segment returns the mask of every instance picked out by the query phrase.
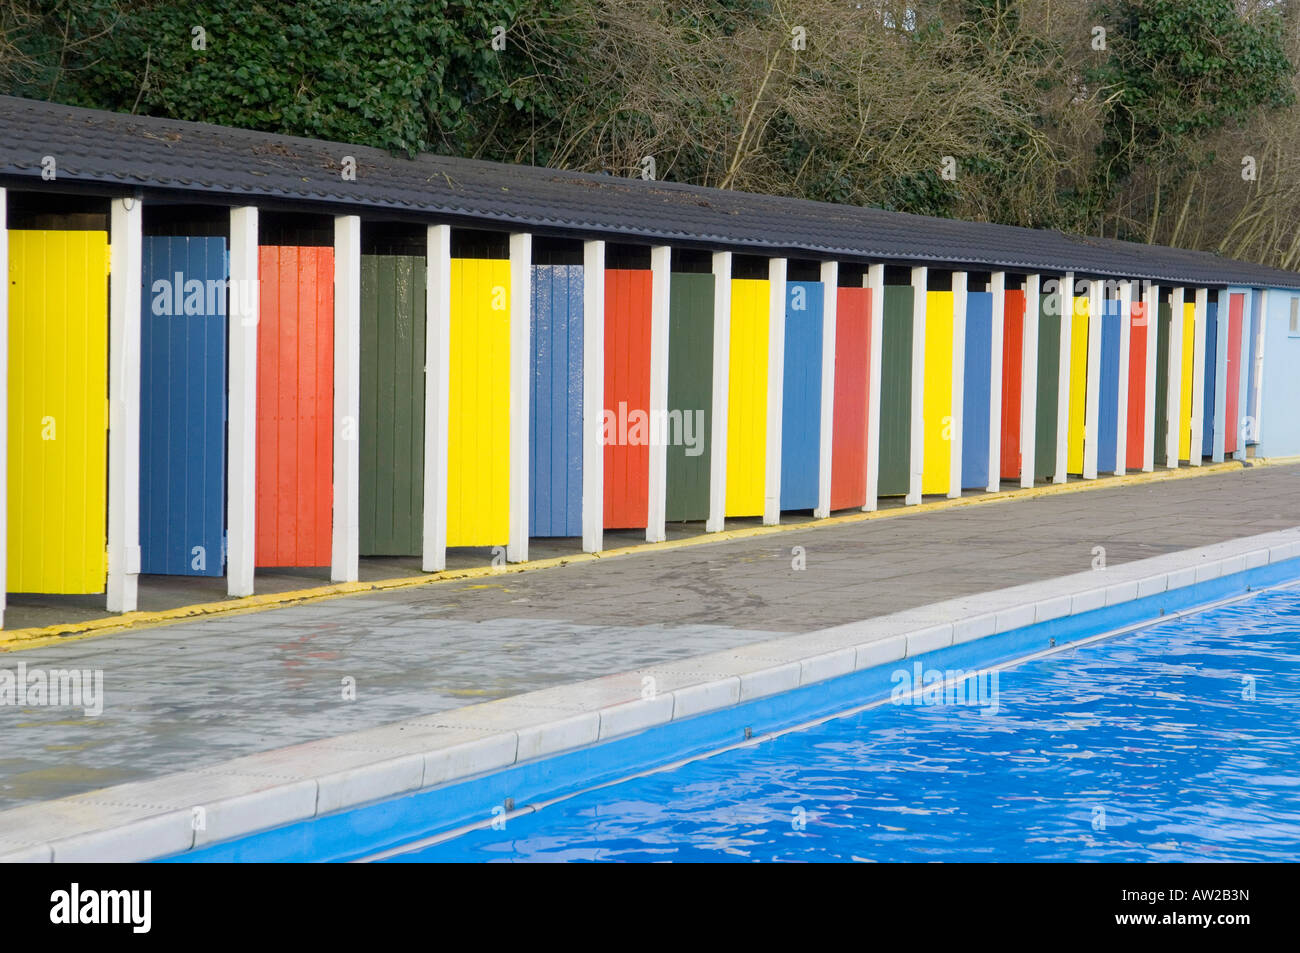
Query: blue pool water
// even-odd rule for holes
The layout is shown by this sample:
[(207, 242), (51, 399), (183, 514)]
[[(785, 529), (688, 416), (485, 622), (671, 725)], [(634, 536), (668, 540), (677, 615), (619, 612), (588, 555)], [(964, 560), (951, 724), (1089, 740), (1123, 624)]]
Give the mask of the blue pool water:
[(987, 704), (886, 705), (581, 795), (505, 824), (393, 858), (399, 861), (776, 861), (1208, 861), (1300, 859), (1300, 589), (1287, 588), (1019, 665), (999, 673), (994, 715)]

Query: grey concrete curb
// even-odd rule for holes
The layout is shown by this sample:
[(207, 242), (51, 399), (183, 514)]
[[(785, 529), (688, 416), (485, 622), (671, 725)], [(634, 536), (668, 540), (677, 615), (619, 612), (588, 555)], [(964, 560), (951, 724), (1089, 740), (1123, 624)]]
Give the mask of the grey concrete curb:
[(1300, 527), (924, 606), (889, 615), (453, 710), (335, 737), (238, 758), (222, 764), (0, 812), (0, 861), (144, 861), (397, 795), (435, 787), (862, 670), (1037, 623), (1113, 605), (1300, 556)]

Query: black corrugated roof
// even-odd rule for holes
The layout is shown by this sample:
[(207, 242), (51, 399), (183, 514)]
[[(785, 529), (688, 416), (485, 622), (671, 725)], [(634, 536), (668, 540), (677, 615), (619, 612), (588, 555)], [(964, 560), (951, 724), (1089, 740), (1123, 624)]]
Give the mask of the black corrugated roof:
[[(263, 201), (378, 210), (585, 237), (700, 245), (765, 254), (779, 253), (1033, 272), (1076, 273), (1184, 284), (1300, 287), (1300, 274), (1193, 251), (985, 223), (975, 223), (789, 198), (423, 154), (411, 160), (371, 148), (196, 123), (91, 110), (11, 97), (0, 97), (0, 180), (40, 189), (41, 158), (52, 154), (58, 161), (58, 183), (196, 194), (194, 200)], [(339, 172), (345, 154), (358, 160), (357, 181), (344, 181)]]

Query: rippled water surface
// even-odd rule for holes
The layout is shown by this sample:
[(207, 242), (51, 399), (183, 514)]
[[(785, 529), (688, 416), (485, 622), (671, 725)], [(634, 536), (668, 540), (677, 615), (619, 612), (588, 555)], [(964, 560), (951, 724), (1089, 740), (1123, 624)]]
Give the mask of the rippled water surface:
[(508, 822), (504, 831), (483, 830), (397, 859), (485, 861), (623, 860), (628, 861), (935, 861), (939, 860), (1136, 861), (1295, 860), (1300, 857), (1300, 589), (1263, 593), (1241, 602), (1001, 671), (995, 716), (977, 706), (887, 705), (584, 795)]

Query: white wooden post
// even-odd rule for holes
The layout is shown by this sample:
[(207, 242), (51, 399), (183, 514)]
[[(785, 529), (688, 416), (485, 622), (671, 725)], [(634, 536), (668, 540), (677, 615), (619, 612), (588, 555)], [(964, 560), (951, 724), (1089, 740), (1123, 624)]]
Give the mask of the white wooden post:
[(654, 246), (651, 251), (652, 291), (650, 382), (650, 436), (649, 453), (647, 542), (662, 542), (666, 537), (666, 495), (667, 449), (665, 441), (669, 436), (667, 413), (668, 389), (668, 363), (671, 275), (671, 246)]
[(108, 540), (107, 609), (117, 612), (135, 611), (140, 563), (139, 516), (141, 314), (142, 254), (142, 203), (139, 197), (112, 200), (111, 206), (110, 287), (110, 429), (108, 445)]
[(1131, 338), (1130, 315), (1132, 295), (1132, 282), (1127, 280), (1119, 281), (1117, 302), (1120, 334), (1120, 346), (1118, 382), (1116, 466), (1113, 474), (1123, 476), (1127, 469), (1127, 452), (1128, 422), (1131, 376), (1130, 372), (1131, 352)]
[(530, 233), (512, 233), (509, 237), (510, 297), (510, 397), (509, 535), (506, 558), (511, 563), (528, 561), (530, 502), (529, 471), (529, 437), (532, 299), (532, 237)]
[(603, 449), (605, 293), (605, 269), (606, 243), (600, 240), (584, 241), (583, 396), (583, 418), (582, 535), (584, 552), (594, 553), (603, 550), (603, 470), (604, 454)]
[(1024, 285), (1025, 309), (1022, 327), (1020, 433), (1020, 487), (1031, 488), (1035, 481), (1036, 424), (1037, 420), (1037, 365), (1038, 361), (1041, 284), (1041, 276), (1037, 274), (1027, 275)]
[(1006, 273), (1002, 271), (992, 272), (990, 287), (992, 298), (992, 334), (990, 380), (989, 448), (987, 492), (992, 493), (1000, 492), (1001, 431), (1003, 402), (1003, 357), (1005, 330)]
[(1145, 319), (1147, 324), (1147, 347), (1146, 354), (1143, 459), (1143, 472), (1152, 472), (1154, 468), (1154, 435), (1157, 353), (1160, 286), (1145, 281), (1144, 288)]
[(928, 277), (928, 268), (923, 265), (911, 268), (911, 282), (913, 290), (913, 320), (911, 394), (910, 458), (909, 463), (909, 490), (905, 498), (905, 505), (917, 505), (922, 499), (924, 456), (924, 388), (926, 313)]
[(258, 210), (255, 206), (230, 209), (230, 228), (228, 316), (228, 363), (227, 587), (229, 596), (253, 595), (255, 556), (257, 341), (260, 301)]
[(823, 289), (823, 311), (820, 419), (818, 504), (813, 515), (818, 518), (825, 518), (830, 515), (832, 478), (835, 363), (838, 293), (838, 263), (834, 261), (821, 262), (819, 278)]
[(424, 501), (422, 545), (422, 568), (426, 573), (445, 570), (447, 541), (450, 372), (451, 226), (434, 224), (426, 229), (426, 303)]
[(335, 216), (334, 223), (335, 266), (334, 331), (334, 406), (333, 509), (331, 579), (336, 582), (351, 582), (359, 579), (359, 530), (360, 512), (359, 464), (361, 307), (361, 221), (359, 216)]
[(732, 252), (717, 252), (712, 255), (712, 272), (714, 279), (713, 315), (714, 319), (712, 376), (711, 458), (710, 463), (709, 513), (706, 525), (706, 532), (719, 532), (724, 529), (726, 492), (729, 376), (730, 321)]
[(884, 321), (885, 266), (881, 264), (870, 264), (863, 282), (870, 290), (870, 366), (868, 386), (866, 469), (866, 497), (862, 511), (875, 511), (878, 507), (879, 450), (880, 438), (880, 406)]
[(1071, 376), (1072, 330), (1075, 307), (1074, 297), (1075, 279), (1073, 272), (1067, 272), (1061, 284), (1059, 294), (1060, 328), (1057, 417), (1056, 465), (1053, 482), (1060, 484), (1068, 481), (1069, 416)]
[(1088, 282), (1089, 317), (1088, 330), (1088, 353), (1085, 384), (1085, 410), (1083, 475), (1085, 479), (1095, 479), (1097, 475), (1101, 362), (1101, 349), (1104, 314), (1104, 289), (1101, 280), (1094, 279)]
[(766, 406), (766, 454), (765, 467), (763, 525), (777, 525), (780, 519), (783, 399), (784, 391), (784, 348), (787, 296), (787, 281), (788, 261), (784, 257), (769, 260), (769, 279), (768, 364)]
[[(1171, 289), (1171, 319), (1169, 335), (1169, 351), (1166, 430), (1167, 437), (1165, 451), (1166, 467), (1177, 468), (1180, 461), (1182, 369), (1183, 337), (1183, 315), (1185, 304), (1185, 289), (1181, 286)], [(1155, 337), (1151, 338), (1151, 347), (1155, 345)]]
[(948, 498), (960, 498), (962, 490), (962, 457), (964, 450), (964, 368), (968, 281), (968, 272), (959, 271), (952, 274), (953, 308), (953, 328), (951, 348), (951, 372), (952, 386), (950, 430), (950, 465)]
[(1203, 461), (1204, 407), (1204, 381), (1206, 354), (1206, 336), (1208, 317), (1208, 288), (1200, 287), (1195, 290), (1195, 301), (1191, 427), (1189, 461), (1192, 466), (1201, 466)]
[(1254, 435), (1255, 442), (1259, 444), (1262, 440), (1263, 380), (1266, 365), (1264, 358), (1269, 301), (1269, 288), (1258, 290), (1260, 297), (1257, 326), (1254, 331), (1257, 337), (1255, 356), (1256, 371), (1254, 404), (1255, 408)]

